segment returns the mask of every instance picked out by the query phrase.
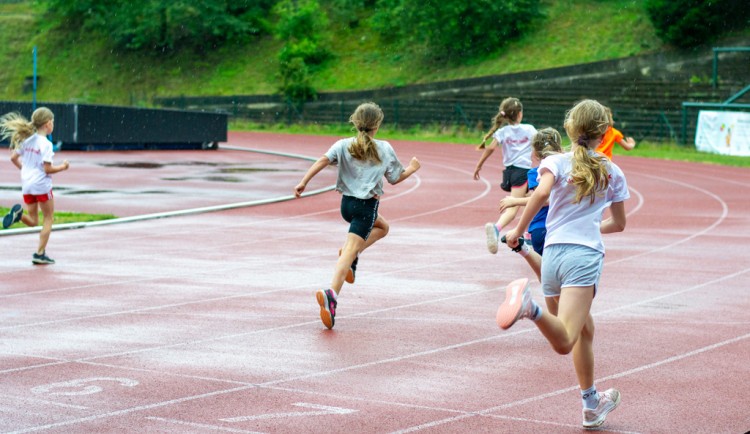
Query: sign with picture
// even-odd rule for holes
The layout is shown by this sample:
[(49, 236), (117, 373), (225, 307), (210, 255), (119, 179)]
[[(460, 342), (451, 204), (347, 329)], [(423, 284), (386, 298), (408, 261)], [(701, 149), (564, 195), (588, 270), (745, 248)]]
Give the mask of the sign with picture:
[(695, 141), (695, 148), (699, 151), (738, 156), (750, 156), (750, 112), (708, 111), (700, 111), (698, 119)]

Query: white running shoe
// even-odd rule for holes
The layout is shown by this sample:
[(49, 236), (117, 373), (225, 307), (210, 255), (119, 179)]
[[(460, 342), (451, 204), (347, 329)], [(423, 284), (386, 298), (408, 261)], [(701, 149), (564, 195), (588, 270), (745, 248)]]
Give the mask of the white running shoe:
[(499, 236), (498, 231), (494, 223), (486, 223), (485, 228), (487, 240), (487, 247), (490, 253), (496, 254), (498, 250), (498, 240)]
[(600, 394), (600, 399), (596, 409), (588, 409), (584, 408), (582, 411), (583, 417), (583, 428), (596, 428), (603, 424), (608, 413), (615, 409), (620, 404), (620, 395), (619, 391), (613, 388), (611, 388)]

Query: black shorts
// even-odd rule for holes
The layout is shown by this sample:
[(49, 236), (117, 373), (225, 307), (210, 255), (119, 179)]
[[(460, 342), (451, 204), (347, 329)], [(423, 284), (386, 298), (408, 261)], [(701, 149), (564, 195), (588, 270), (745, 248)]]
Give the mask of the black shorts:
[(528, 182), (527, 174), (530, 169), (526, 169), (518, 167), (512, 165), (505, 168), (503, 172), (503, 177), (501, 185), (502, 190), (509, 192), (511, 191), (511, 188), (521, 187), (525, 186)]
[(341, 215), (346, 221), (350, 223), (349, 233), (353, 233), (359, 236), (365, 240), (367, 240), (377, 218), (378, 214), (379, 199), (373, 198), (363, 200), (350, 196), (343, 195), (341, 203)]

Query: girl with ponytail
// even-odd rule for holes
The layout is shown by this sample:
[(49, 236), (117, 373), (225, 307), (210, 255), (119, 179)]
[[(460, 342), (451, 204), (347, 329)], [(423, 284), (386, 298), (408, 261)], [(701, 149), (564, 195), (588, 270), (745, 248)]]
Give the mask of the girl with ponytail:
[[(625, 229), (626, 219), (624, 202), (629, 196), (626, 179), (619, 167), (595, 151), (610, 123), (605, 108), (595, 100), (584, 100), (575, 105), (566, 115), (564, 127), (572, 143), (572, 152), (548, 156), (539, 164), (539, 184), (530, 198), (517, 226), (506, 234), (508, 246), (515, 247), (537, 211), (549, 200), (549, 208), (546, 221), (547, 231), (541, 263), (541, 282), (547, 308), (547, 312), (532, 299), (528, 279), (520, 279), (513, 282), (506, 288), (506, 299), (497, 311), (498, 326), (506, 330), (522, 317), (531, 319), (556, 352), (563, 354), (573, 353), (573, 362), (581, 391), (584, 428), (593, 428), (602, 424), (608, 414), (620, 404), (620, 393), (613, 388), (599, 394), (594, 384), (594, 359), (593, 348), (594, 324), (590, 309), (598, 287), (605, 252), (601, 234), (619, 232)], [(611, 217), (601, 220), (607, 206), (610, 210)]]
[[(531, 168), (531, 142), (537, 131), (532, 125), (522, 123), (523, 115), (523, 106), (517, 98), (507, 98), (501, 102), (499, 111), (493, 119), (493, 127), (484, 137), (478, 148), (484, 151), (477, 164), (473, 176), (476, 181), (480, 179), (479, 173), (484, 163), (494, 151), (498, 145), (502, 145), (503, 163), (504, 167), (501, 185), (502, 190), (509, 192), (515, 198), (523, 198), (527, 193), (527, 173)], [(488, 222), (485, 226), (488, 250), (493, 254), (497, 252), (499, 232), (516, 217), (519, 207), (513, 206), (503, 210), (496, 223)], [(492, 136), (492, 142), (486, 147), (485, 143)]]
[(51, 264), (56, 262), (46, 255), (46, 247), (51, 231), (54, 218), (54, 202), (51, 175), (69, 168), (68, 160), (57, 166), (53, 166), (53, 145), (46, 137), (53, 132), (54, 124), (54, 115), (48, 108), (40, 107), (33, 112), (30, 122), (18, 113), (8, 113), (0, 118), (0, 134), (4, 140), (9, 138), (12, 151), (11, 161), (21, 172), (22, 195), (27, 206), (27, 215), (23, 215), (23, 207), (19, 204), (14, 205), (3, 220), (3, 227), (7, 228), (20, 221), (31, 227), (38, 225), (40, 207), (44, 218), (37, 251), (32, 256), (32, 262), (36, 264)]
[(341, 215), (350, 225), (346, 241), (340, 251), (330, 288), (316, 291), (316, 296), (320, 309), (320, 317), (325, 326), (330, 329), (334, 326), (338, 295), (342, 288), (343, 282), (354, 283), (358, 255), (378, 240), (386, 236), (389, 230), (388, 222), (378, 213), (379, 200), (383, 193), (383, 177), (392, 185), (398, 184), (420, 169), (420, 163), (414, 156), (408, 167), (404, 168), (389, 142), (374, 139), (384, 116), (380, 107), (374, 103), (360, 104), (350, 118), (357, 136), (339, 140), (319, 159), (312, 165), (294, 191), (296, 197), (300, 198), (309, 181), (319, 172), (330, 165), (338, 166), (336, 189), (342, 194), (341, 207)]

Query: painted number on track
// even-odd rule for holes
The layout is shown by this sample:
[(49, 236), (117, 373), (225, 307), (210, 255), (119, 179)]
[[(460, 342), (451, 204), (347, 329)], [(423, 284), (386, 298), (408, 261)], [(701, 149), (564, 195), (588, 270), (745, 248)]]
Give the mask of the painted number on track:
[(307, 403), (293, 403), (294, 406), (313, 409), (316, 411), (300, 411), (292, 412), (274, 413), (251, 416), (245, 416), (220, 419), (220, 421), (227, 422), (241, 422), (280, 418), (308, 416), (333, 415), (342, 415), (357, 412), (357, 410)]
[(69, 396), (88, 395), (98, 393), (102, 391), (103, 387), (97, 384), (92, 383), (112, 382), (117, 383), (121, 386), (126, 387), (133, 387), (139, 384), (138, 381), (126, 378), (96, 377), (92, 378), (78, 379), (68, 381), (38, 386), (31, 389), (34, 394), (44, 394), (56, 396)]

